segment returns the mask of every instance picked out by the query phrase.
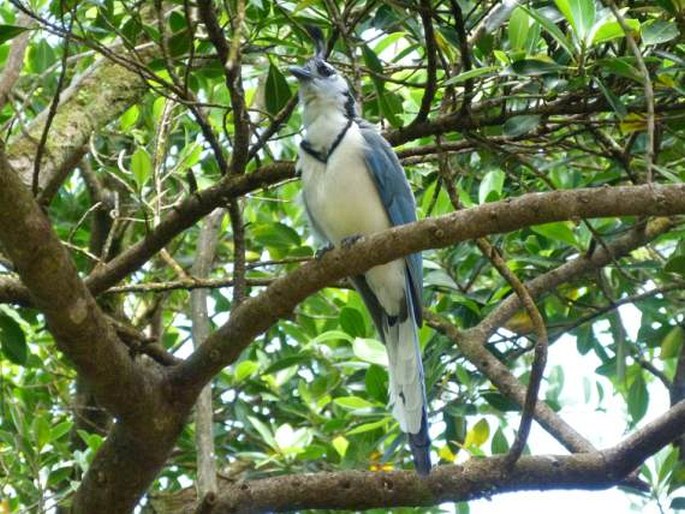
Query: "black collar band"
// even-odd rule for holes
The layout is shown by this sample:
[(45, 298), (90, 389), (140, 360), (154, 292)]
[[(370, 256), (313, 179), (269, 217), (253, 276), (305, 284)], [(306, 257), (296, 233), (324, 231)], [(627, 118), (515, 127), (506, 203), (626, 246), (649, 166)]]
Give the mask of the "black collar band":
[(308, 154), (323, 164), (327, 164), (330, 157), (342, 141), (353, 122), (353, 118), (349, 118), (347, 123), (338, 135), (332, 144), (327, 154), (315, 150), (307, 140), (302, 140), (300, 147)]

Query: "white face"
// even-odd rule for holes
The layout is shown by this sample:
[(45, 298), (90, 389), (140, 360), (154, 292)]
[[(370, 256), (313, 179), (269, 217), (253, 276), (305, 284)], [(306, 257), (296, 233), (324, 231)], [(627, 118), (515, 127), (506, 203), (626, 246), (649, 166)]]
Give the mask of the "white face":
[(356, 117), (354, 98), (347, 82), (332, 66), (319, 57), (314, 57), (302, 67), (291, 67), (290, 72), (297, 77), (300, 84), (299, 96), (305, 110), (312, 109), (318, 111), (323, 111), (331, 109), (344, 113), (348, 117)]

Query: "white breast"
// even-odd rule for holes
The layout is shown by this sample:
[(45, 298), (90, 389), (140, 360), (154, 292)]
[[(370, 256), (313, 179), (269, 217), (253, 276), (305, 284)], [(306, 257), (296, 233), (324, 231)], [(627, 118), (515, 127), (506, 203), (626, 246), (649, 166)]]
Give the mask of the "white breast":
[[(356, 235), (368, 235), (388, 229), (391, 224), (371, 176), (367, 170), (363, 155), (364, 141), (357, 125), (353, 124), (326, 164), (321, 163), (304, 151), (300, 150), (304, 200), (313, 220), (326, 238), (337, 246), (344, 237)], [(392, 315), (397, 313), (404, 299), (405, 283), (405, 268), (403, 259), (370, 269), (366, 275), (370, 286), (387, 312)]]
[(331, 156), (327, 164), (323, 164), (304, 152), (300, 157), (302, 164), (302, 174), (304, 199), (312, 217), (328, 239), (336, 245), (344, 238), (355, 234), (366, 235), (384, 230), (391, 226), (389, 220), (363, 158), (363, 139), (357, 126), (353, 124)]

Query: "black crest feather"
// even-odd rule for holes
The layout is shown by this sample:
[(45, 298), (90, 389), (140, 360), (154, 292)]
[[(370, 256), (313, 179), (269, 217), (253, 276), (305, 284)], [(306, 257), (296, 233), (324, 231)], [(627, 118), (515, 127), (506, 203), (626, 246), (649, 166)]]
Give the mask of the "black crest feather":
[(305, 27), (309, 35), (314, 42), (316, 51), (315, 56), (323, 59), (325, 55), (326, 51), (326, 45), (323, 32), (318, 26), (312, 25), (306, 25)]

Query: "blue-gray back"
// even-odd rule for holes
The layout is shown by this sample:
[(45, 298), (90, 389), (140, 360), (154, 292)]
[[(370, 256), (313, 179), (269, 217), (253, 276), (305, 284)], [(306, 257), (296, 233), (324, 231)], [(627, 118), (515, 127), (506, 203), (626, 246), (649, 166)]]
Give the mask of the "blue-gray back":
[[(359, 126), (366, 145), (364, 155), (367, 166), (371, 173), (386, 211), (393, 226), (401, 225), (417, 221), (415, 200), (403, 169), (394, 151), (390, 145), (376, 130), (373, 126), (360, 119)], [(411, 299), (416, 321), (420, 326), (422, 322), (422, 259), (420, 253), (408, 255), (405, 259), (410, 279)]]

